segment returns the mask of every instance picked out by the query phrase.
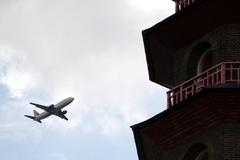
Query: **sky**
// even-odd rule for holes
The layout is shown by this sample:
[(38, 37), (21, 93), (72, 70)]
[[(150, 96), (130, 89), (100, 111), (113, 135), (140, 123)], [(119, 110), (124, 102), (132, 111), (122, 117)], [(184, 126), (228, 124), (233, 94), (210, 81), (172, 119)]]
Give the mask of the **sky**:
[[(166, 18), (174, 13), (174, 4), (172, 0), (82, 0), (0, 0), (0, 7), (0, 138), (1, 159), (14, 160), (18, 159), (31, 160), (56, 160), (97, 160), (101, 159), (110, 160), (138, 160), (133, 134), (130, 126), (148, 119), (166, 109), (166, 89), (148, 80), (147, 66), (141, 32)], [(45, 105), (55, 104), (67, 97), (74, 97), (75, 99), (66, 109), (69, 122), (53, 116), (43, 120), (41, 124), (24, 117), (25, 114), (32, 115), (32, 109), (43, 112), (28, 103), (33, 102)]]

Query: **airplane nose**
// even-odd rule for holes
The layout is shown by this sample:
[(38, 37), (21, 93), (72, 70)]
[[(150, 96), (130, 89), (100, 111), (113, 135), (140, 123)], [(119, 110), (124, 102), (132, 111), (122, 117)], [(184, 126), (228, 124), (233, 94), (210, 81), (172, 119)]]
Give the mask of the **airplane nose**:
[(71, 101), (73, 101), (75, 99), (72, 97), (70, 97)]

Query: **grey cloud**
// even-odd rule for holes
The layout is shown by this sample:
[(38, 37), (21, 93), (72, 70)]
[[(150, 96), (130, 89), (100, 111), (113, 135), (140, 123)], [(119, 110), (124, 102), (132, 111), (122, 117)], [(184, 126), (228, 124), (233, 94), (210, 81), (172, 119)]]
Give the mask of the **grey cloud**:
[[(113, 133), (131, 134), (129, 126), (153, 115), (158, 111), (164, 108), (166, 100), (158, 97), (165, 97), (165, 90), (149, 81), (143, 45), (141, 35), (141, 30), (153, 24), (170, 12), (152, 14), (148, 15), (140, 11), (129, 6), (126, 1), (108, 0), (103, 1), (89, 0), (85, 1), (81, 0), (53, 0), (49, 1), (45, 0), (12, 0), (10, 1), (1, 1), (0, 10), (0, 46), (10, 46), (13, 50), (20, 51), (23, 59), (18, 60), (18, 65), (21, 73), (27, 73), (35, 84), (31, 88), (27, 85), (23, 95), (20, 100), (27, 104), (25, 107), (15, 107), (16, 111), (12, 113), (8, 108), (7, 117), (2, 117), (4, 122), (8, 123), (12, 122), (14, 125), (23, 124), (23, 129), (33, 125), (33, 122), (25, 119), (20, 119), (19, 122), (13, 121), (9, 121), (12, 117), (20, 115), (21, 117), (25, 112), (30, 113), (33, 108), (27, 105), (28, 101), (35, 101), (39, 103), (54, 103), (66, 96), (73, 96), (77, 99), (67, 108), (70, 121), (66, 123), (60, 119), (53, 117), (49, 118), (37, 134), (46, 133), (45, 137), (38, 137), (39, 139), (47, 137), (47, 133), (51, 132), (62, 135), (67, 134), (68, 136), (72, 134), (79, 136), (85, 133), (92, 134), (97, 133), (107, 138), (110, 130), (113, 135), (120, 136)], [(32, 129), (28, 129), (26, 136), (30, 135)], [(16, 62), (12, 62), (14, 66)], [(69, 133), (65, 131), (72, 131)]]

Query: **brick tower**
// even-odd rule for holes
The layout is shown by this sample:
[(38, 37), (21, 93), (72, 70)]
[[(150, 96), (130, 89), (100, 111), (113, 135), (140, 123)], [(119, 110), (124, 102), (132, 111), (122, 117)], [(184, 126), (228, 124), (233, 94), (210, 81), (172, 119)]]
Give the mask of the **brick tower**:
[(171, 89), (167, 92), (168, 105), (167, 109), (153, 117), (132, 127), (135, 139), (139, 160), (240, 160), (240, 53), (240, 0), (175, 0), (176, 6), (176, 13), (159, 23), (148, 29), (143, 31), (143, 37), (147, 61), (150, 80)]

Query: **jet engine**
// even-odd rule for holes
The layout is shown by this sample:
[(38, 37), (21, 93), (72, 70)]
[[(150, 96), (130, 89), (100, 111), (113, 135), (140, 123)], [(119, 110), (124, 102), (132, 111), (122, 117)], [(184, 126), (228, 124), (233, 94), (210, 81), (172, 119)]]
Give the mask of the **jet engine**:
[(62, 113), (65, 114), (68, 112), (65, 110), (63, 110)]
[(49, 109), (53, 109), (54, 108), (54, 104), (51, 104), (49, 107)]

